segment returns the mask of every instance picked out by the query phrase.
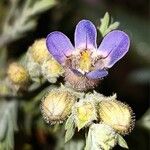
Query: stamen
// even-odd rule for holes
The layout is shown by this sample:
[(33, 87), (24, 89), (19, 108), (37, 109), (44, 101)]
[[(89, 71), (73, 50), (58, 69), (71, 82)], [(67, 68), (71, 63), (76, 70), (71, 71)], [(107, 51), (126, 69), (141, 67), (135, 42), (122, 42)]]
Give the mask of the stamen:
[(91, 62), (91, 55), (90, 51), (86, 50), (85, 49), (82, 53), (81, 51), (81, 56), (79, 62), (79, 69), (83, 71), (84, 72), (89, 72), (91, 68), (92, 63)]

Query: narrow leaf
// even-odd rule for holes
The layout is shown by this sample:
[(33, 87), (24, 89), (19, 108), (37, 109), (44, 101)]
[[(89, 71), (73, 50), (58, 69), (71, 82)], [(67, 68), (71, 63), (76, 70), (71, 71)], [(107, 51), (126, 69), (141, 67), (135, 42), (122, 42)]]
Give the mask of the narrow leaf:
[(91, 150), (92, 140), (92, 138), (90, 130), (89, 129), (88, 136), (86, 138), (86, 144), (84, 150)]
[(106, 29), (104, 34), (105, 35), (111, 31), (117, 29), (118, 28), (120, 23), (119, 22), (115, 22), (109, 26), (107, 30)]
[(110, 21), (110, 17), (108, 12), (106, 12), (104, 16), (101, 20), (101, 24), (98, 28), (100, 32), (102, 35), (103, 37), (104, 35), (104, 34), (108, 27)]
[(118, 145), (119, 145), (124, 148), (129, 149), (127, 144), (125, 140), (122, 136), (118, 134)]
[(36, 2), (33, 7), (32, 9), (31, 7), (31, 15), (34, 15), (40, 13), (49, 9), (50, 8), (55, 5), (55, 0), (41, 0), (37, 2)]
[(65, 143), (69, 141), (73, 136), (75, 132), (75, 128), (74, 119), (72, 115), (67, 119), (65, 126), (66, 133), (65, 136)]

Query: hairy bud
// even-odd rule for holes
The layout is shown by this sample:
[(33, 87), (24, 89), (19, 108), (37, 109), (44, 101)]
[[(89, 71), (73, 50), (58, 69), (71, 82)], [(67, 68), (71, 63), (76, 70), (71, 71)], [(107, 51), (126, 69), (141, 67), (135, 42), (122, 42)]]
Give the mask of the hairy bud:
[(117, 135), (113, 129), (109, 126), (104, 124), (92, 124), (89, 129), (88, 136), (86, 142), (86, 148), (84, 149), (91, 150), (99, 150), (97, 149), (109, 150), (113, 148), (117, 143)]
[(95, 107), (95, 103), (93, 101), (89, 101), (86, 99), (80, 99), (80, 101), (75, 104), (73, 108), (73, 114), (75, 118), (76, 126), (78, 127), (78, 131), (79, 130), (84, 127), (91, 124), (93, 122), (91, 121), (97, 120), (97, 116)]
[(45, 60), (42, 65), (41, 68), (43, 76), (49, 81), (49, 82), (54, 83), (56, 82), (58, 77), (62, 75), (64, 72), (64, 71), (61, 65), (53, 58), (50, 59), (46, 60)]
[(43, 63), (44, 61), (45, 60), (49, 58), (50, 56), (50, 55), (47, 49), (46, 45), (46, 41), (43, 37), (43, 39), (36, 40), (33, 44), (29, 49), (32, 59), (33, 57), (34, 62), (38, 63), (39, 64)]
[(103, 101), (99, 102), (98, 106), (98, 110), (99, 116), (101, 121), (110, 126), (116, 131), (121, 134), (128, 134), (133, 129), (134, 123), (134, 118), (132, 110), (129, 106), (119, 101), (115, 100), (105, 100), (107, 101)]
[(55, 89), (54, 89), (50, 91), (42, 101), (41, 106), (41, 110), (44, 118), (46, 122), (51, 124), (60, 123), (64, 121), (68, 116), (71, 112), (72, 107), (75, 102), (76, 98), (74, 95), (67, 90)]
[(9, 80), (13, 83), (17, 85), (23, 85), (27, 83), (28, 83), (29, 79), (29, 75), (27, 71), (21, 64), (17, 63), (13, 62), (15, 63), (11, 63), (8, 68), (7, 72)]

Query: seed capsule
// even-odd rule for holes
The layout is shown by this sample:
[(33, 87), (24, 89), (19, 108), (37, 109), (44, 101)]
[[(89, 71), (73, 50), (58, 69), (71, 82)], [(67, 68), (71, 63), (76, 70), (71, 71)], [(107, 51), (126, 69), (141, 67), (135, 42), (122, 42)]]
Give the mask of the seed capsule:
[(64, 121), (68, 116), (71, 112), (72, 107), (75, 102), (76, 98), (75, 96), (68, 91), (63, 90), (59, 89), (54, 89), (48, 93), (46, 97), (42, 100), (41, 106), (41, 110), (44, 118), (46, 122), (51, 124), (60, 123)]
[(99, 102), (98, 109), (99, 116), (101, 121), (110, 126), (116, 131), (121, 134), (128, 134), (133, 129), (134, 123), (134, 119), (132, 109), (127, 105), (119, 101), (115, 100), (105, 100), (107, 101), (103, 101)]
[(21, 64), (17, 63), (13, 63), (9, 65), (7, 72), (9, 80), (13, 83), (17, 85), (22, 85), (26, 84), (29, 80), (29, 75), (27, 71)]

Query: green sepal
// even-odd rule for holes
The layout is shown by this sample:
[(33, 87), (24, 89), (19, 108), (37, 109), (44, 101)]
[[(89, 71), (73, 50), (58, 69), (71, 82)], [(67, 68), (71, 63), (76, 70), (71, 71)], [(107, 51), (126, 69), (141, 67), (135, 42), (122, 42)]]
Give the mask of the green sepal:
[(73, 136), (75, 132), (75, 126), (74, 119), (73, 115), (70, 115), (66, 122), (65, 127), (66, 132), (65, 135), (65, 143), (69, 141)]
[(129, 149), (129, 148), (125, 140), (122, 136), (118, 134), (118, 145), (124, 148)]

